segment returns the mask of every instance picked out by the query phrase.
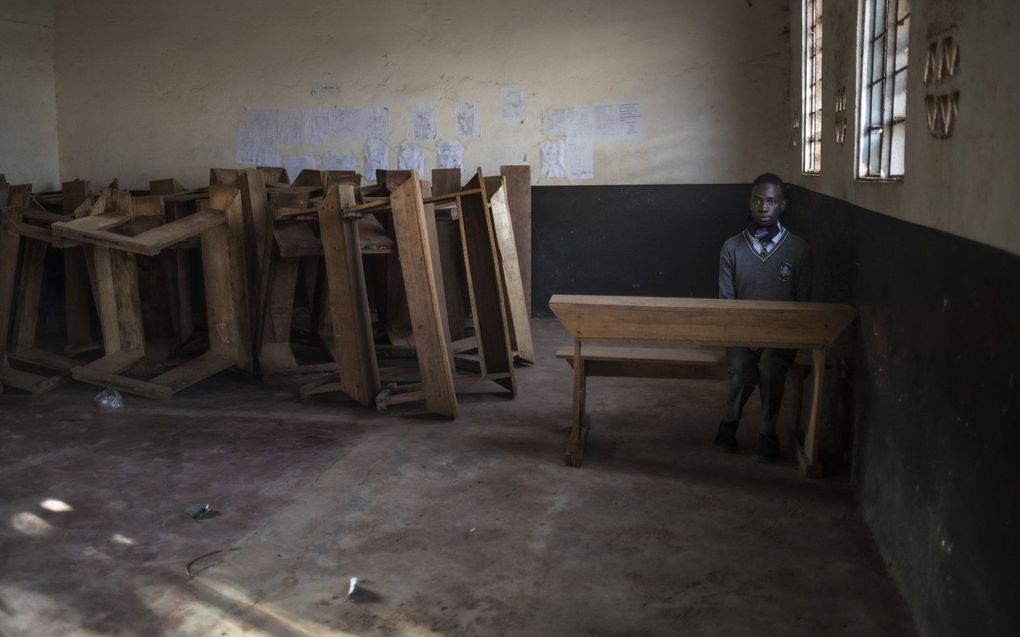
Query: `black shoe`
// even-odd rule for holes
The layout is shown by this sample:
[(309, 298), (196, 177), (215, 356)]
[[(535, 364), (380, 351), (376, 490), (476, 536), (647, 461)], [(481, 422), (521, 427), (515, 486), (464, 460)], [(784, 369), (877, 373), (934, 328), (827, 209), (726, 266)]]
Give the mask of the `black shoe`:
[(768, 462), (774, 461), (779, 456), (779, 441), (776, 433), (761, 433), (758, 438), (756, 449), (754, 454), (757, 459)]
[(726, 451), (732, 453), (736, 452), (739, 448), (737, 443), (736, 434), (738, 422), (729, 422), (724, 420), (720, 422), (713, 444), (722, 448)]

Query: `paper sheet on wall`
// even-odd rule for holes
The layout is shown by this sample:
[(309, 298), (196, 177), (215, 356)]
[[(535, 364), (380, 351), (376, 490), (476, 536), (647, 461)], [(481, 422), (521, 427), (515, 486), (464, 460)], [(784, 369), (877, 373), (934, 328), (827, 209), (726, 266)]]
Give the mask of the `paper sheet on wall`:
[(480, 107), (478, 102), (457, 102), (455, 109), (455, 115), (457, 131), (457, 135), (462, 137), (473, 136), (475, 137), (480, 136)]
[(254, 163), (260, 166), (280, 166), (279, 154), (277, 149), (278, 141), (278, 110), (265, 108), (245, 108), (245, 114), (246, 128), (255, 136), (255, 159), (251, 162), (237, 160), (242, 163)]
[(288, 175), (292, 181), (297, 178), (301, 171), (305, 169), (309, 169), (313, 170), (317, 169), (316, 161), (315, 157), (304, 155), (286, 155), (281, 157), (282, 165), (287, 171)]
[(278, 144), (296, 145), (301, 143), (304, 130), (305, 111), (301, 109), (281, 109), (278, 113)]
[(565, 109), (565, 119), (564, 126), (566, 134), (569, 138), (587, 138), (593, 135), (594, 128), (594, 108), (589, 106), (574, 106)]
[(580, 138), (572, 139), (568, 138), (566, 145), (566, 154), (567, 176), (570, 179), (590, 179), (594, 178), (593, 164), (593, 144), (590, 138)]
[(544, 114), (544, 133), (549, 136), (566, 136), (572, 138), (583, 138), (606, 139), (642, 136), (644, 131), (643, 109), (641, 103), (608, 103), (594, 106), (573, 106), (560, 109), (547, 109)]
[(545, 109), (543, 116), (543, 131), (545, 135), (550, 136), (557, 137), (566, 135), (566, 109)]
[(340, 155), (332, 154), (327, 154), (323, 159), (323, 170), (344, 170), (357, 171), (358, 167), (357, 158), (352, 154), (344, 154)]
[(438, 168), (462, 168), (462, 157), (463, 149), (460, 143), (453, 141), (439, 143), (437, 150)]
[(385, 143), (380, 140), (374, 139), (366, 142), (363, 153), (365, 166), (364, 175), (365, 179), (369, 181), (375, 181), (376, 170), (389, 170), (388, 157), (388, 148)]
[(258, 132), (249, 126), (238, 128), (236, 143), (236, 160), (238, 163), (252, 165), (256, 163), (258, 158)]
[(411, 121), (412, 139), (417, 140), (434, 140), (436, 137), (436, 117), (434, 105), (428, 104), (416, 104), (412, 106)]
[(329, 116), (330, 128), (333, 134), (340, 135), (352, 135), (364, 132), (366, 121), (366, 109), (343, 107), (338, 106), (330, 109)]
[(420, 178), (425, 178), (425, 168), (424, 153), (421, 148), (410, 144), (405, 144), (400, 146), (398, 157), (398, 170), (417, 170)]
[(326, 144), (332, 133), (332, 129), (330, 121), (330, 109), (321, 108), (305, 109), (302, 133), (302, 144), (321, 145)]
[(526, 115), (525, 92), (523, 88), (517, 87), (505, 87), (501, 89), (501, 105), (502, 121), (508, 123), (513, 122), (522, 123), (525, 121)]
[(619, 130), (619, 134), (625, 137), (639, 137), (644, 135), (644, 124), (643, 109), (641, 103), (624, 103), (618, 105)]
[(367, 139), (376, 139), (381, 140), (386, 138), (389, 134), (389, 115), (388, 108), (384, 107), (370, 107), (366, 112), (365, 135)]
[(541, 174), (542, 178), (567, 178), (565, 141), (550, 141), (541, 143)]

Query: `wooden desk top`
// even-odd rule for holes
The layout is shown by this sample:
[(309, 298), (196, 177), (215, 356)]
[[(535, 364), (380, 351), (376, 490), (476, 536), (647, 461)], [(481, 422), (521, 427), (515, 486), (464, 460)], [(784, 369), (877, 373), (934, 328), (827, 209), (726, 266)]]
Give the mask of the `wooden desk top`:
[(655, 340), (726, 346), (813, 348), (831, 345), (856, 317), (857, 311), (849, 305), (805, 302), (757, 301), (695, 298), (574, 295), (552, 295), (548, 306), (575, 338), (618, 340)]

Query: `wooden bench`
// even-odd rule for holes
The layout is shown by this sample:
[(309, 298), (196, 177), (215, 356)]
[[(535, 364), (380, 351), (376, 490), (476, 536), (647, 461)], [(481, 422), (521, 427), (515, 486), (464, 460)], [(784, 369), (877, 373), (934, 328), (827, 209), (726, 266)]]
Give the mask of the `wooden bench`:
[[(589, 425), (585, 411), (586, 380), (591, 376), (611, 376), (651, 378), (726, 379), (727, 372), (723, 348), (728, 346), (779, 347), (810, 350), (812, 372), (811, 402), (802, 444), (798, 440), (798, 461), (806, 475), (817, 478), (822, 472), (817, 449), (820, 404), (827, 348), (856, 317), (856, 310), (846, 305), (810, 303), (680, 298), (555, 295), (549, 301), (550, 308), (575, 339), (573, 347), (559, 350), (557, 356), (568, 360), (574, 369), (573, 398), (573, 417), (565, 454), (566, 464), (576, 467), (581, 465)], [(792, 369), (795, 391), (791, 397), (799, 406), (801, 386), (807, 371), (807, 365), (798, 362)]]

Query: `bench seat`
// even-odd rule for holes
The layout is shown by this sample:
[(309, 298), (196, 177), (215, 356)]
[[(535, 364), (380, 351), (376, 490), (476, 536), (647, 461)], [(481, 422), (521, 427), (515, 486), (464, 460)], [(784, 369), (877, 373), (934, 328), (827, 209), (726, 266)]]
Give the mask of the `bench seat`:
[[(636, 344), (630, 343), (596, 343), (586, 342), (582, 344), (581, 355), (586, 364), (585, 375), (591, 377), (621, 377), (724, 380), (728, 378), (728, 367), (725, 357), (725, 348), (665, 343)], [(802, 381), (810, 371), (811, 364), (810, 353), (799, 350), (795, 363), (790, 370), (790, 375)], [(556, 357), (565, 360), (573, 367), (574, 346), (564, 346), (557, 350)]]

